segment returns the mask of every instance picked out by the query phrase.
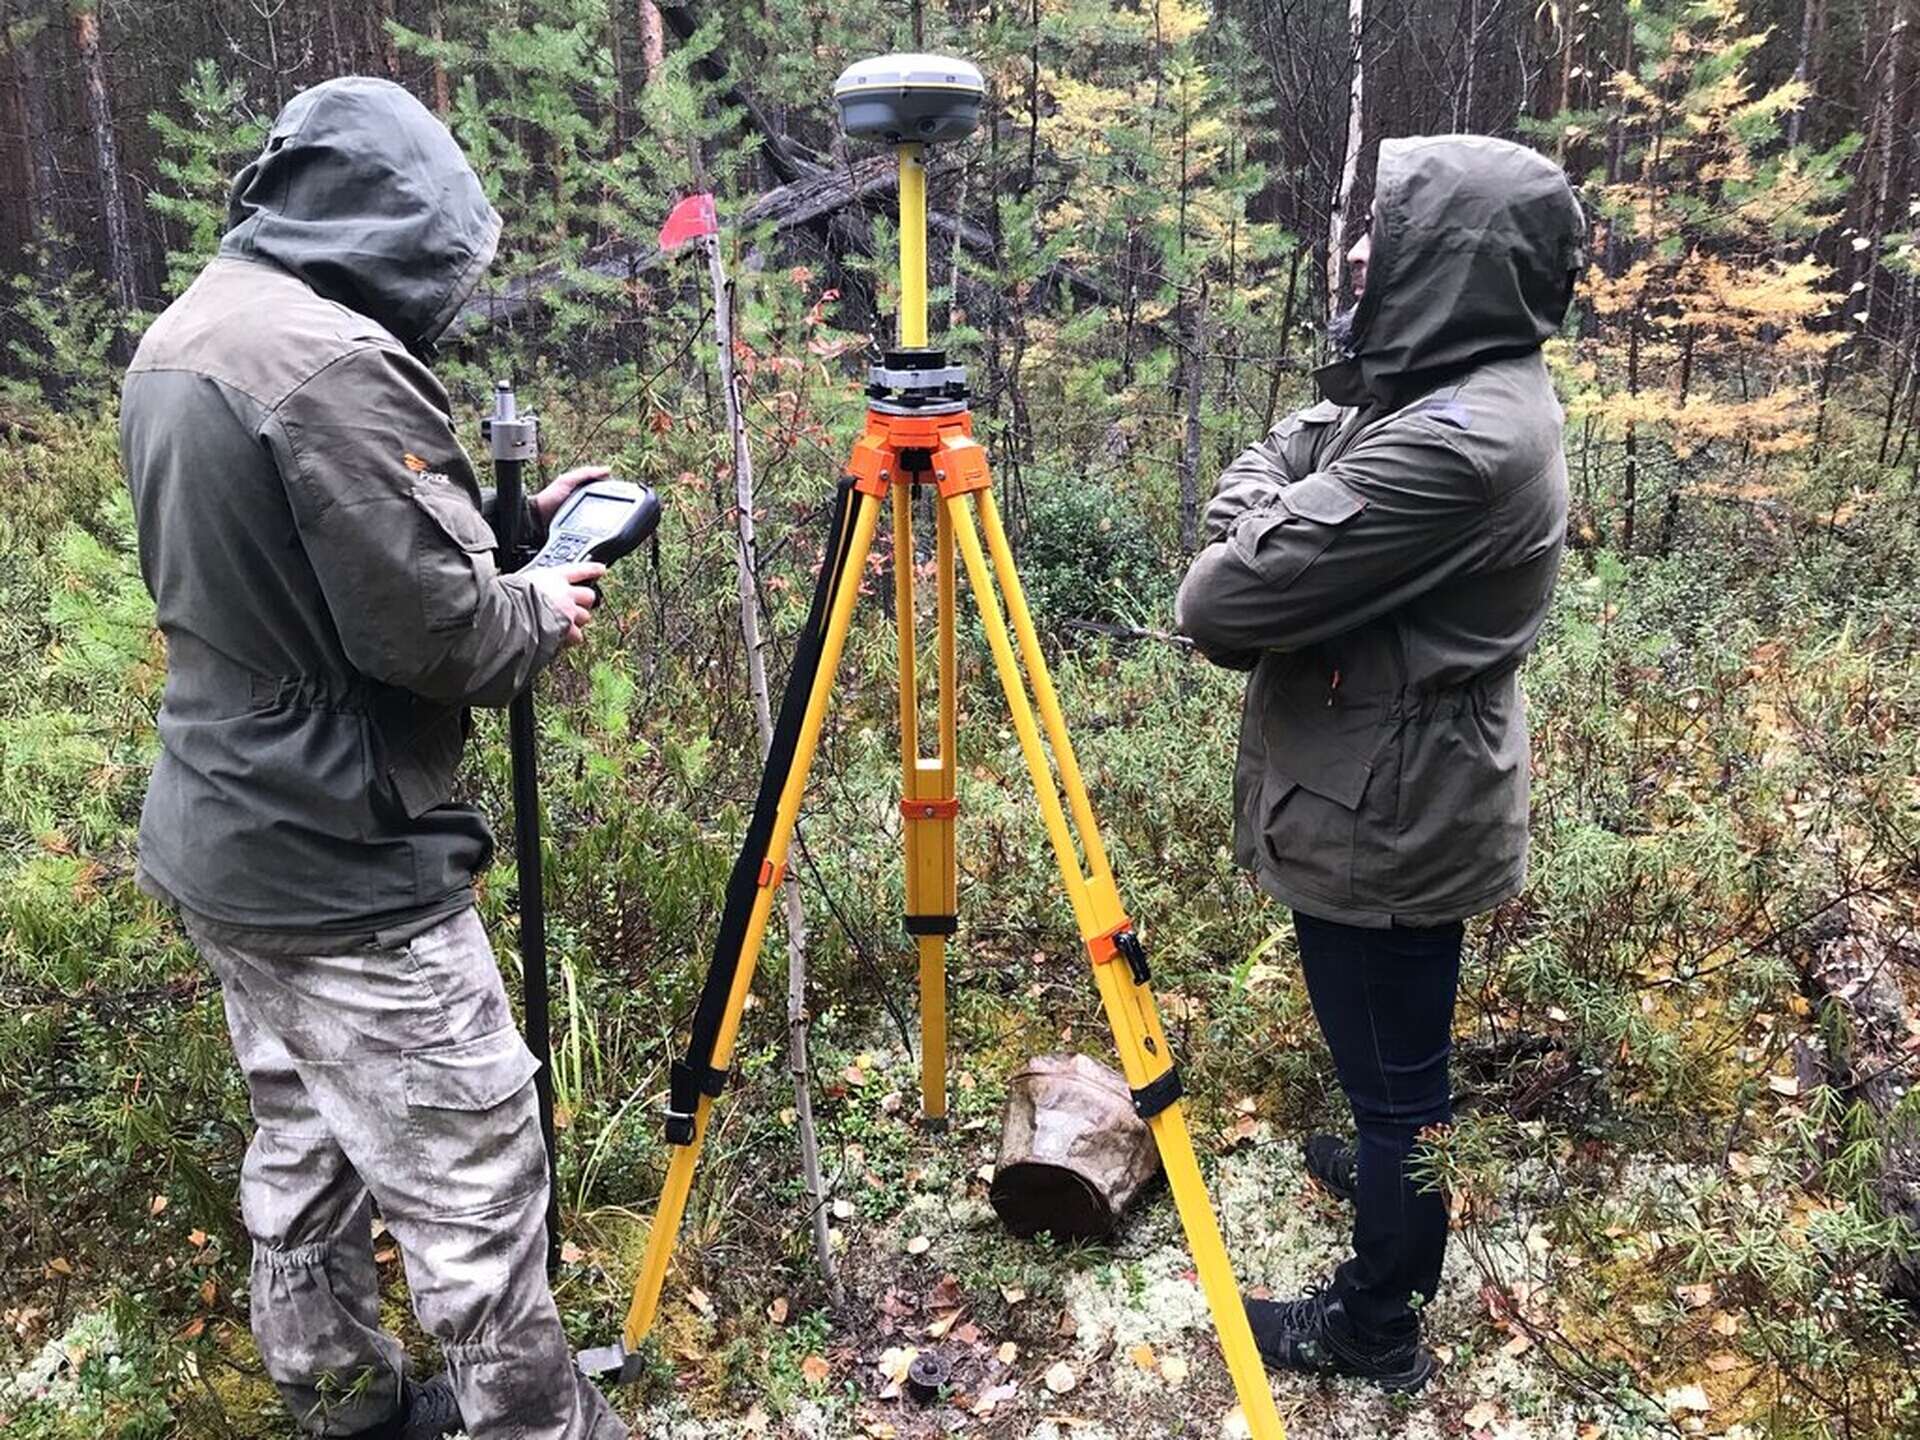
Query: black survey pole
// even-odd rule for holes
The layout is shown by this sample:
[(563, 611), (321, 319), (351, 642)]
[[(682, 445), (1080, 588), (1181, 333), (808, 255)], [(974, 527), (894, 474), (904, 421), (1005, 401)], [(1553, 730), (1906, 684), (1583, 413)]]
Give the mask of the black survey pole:
[[(542, 1137), (548, 1159), (547, 1270), (550, 1276), (558, 1270), (560, 1242), (557, 1155), (551, 1063), (550, 995), (547, 962), (535, 719), (531, 682), (509, 704), (510, 749), (526, 1043), (538, 1063), (535, 1084)], [(496, 485), (494, 527), (500, 544), (500, 568), (512, 571), (526, 559), (521, 535), (524, 504), (523, 466), (537, 455), (537, 420), (532, 414), (518, 415), (512, 385), (504, 381), (496, 383), (495, 408), (486, 426)]]

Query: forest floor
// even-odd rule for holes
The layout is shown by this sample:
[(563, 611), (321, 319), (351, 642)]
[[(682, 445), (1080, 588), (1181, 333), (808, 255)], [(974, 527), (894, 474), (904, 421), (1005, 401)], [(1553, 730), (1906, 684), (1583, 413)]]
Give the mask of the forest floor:
[[(1227, 1440), (1248, 1435), (1167, 1186), (1156, 1178), (1110, 1241), (1069, 1246), (1011, 1237), (988, 1202), (1001, 1088), (958, 1070), (954, 1129), (927, 1136), (912, 1115), (918, 1068), (904, 1048), (850, 1055), (837, 1083), (841, 1183), (833, 1230), (846, 1297), (843, 1308), (795, 1300), (775, 1281), (729, 1271), (701, 1253), (721, 1222), (683, 1237), (641, 1384), (613, 1394), (617, 1408), (646, 1440), (922, 1440), (958, 1434), (1019, 1440)], [(1438, 1440), (1588, 1440), (1617, 1434), (1743, 1435), (1732, 1359), (1644, 1394), (1608, 1395), (1583, 1374), (1575, 1335), (1605, 1333), (1620, 1317), (1563, 1314), (1553, 1286), (1549, 1210), (1562, 1178), (1526, 1163), (1507, 1176), (1505, 1195), (1460, 1217), (1427, 1331), (1443, 1369), (1418, 1396), (1393, 1396), (1358, 1381), (1276, 1377), (1271, 1386), (1288, 1434), (1301, 1440)], [(1214, 1134), (1195, 1133), (1217, 1215), (1241, 1283), (1261, 1294), (1293, 1295), (1325, 1278), (1345, 1254), (1350, 1211), (1304, 1174), (1297, 1135), (1279, 1134), (1249, 1096)], [(108, 1416), (115, 1386), (149, 1387), (157, 1377), (131, 1375), (105, 1314), (75, 1306), (80, 1318), (33, 1356), (14, 1354), (0, 1371), (0, 1427), (25, 1402)], [(179, 1435), (279, 1440), (296, 1434), (260, 1373), (242, 1318), (231, 1312), (208, 1327), (196, 1363), (172, 1383), (197, 1401), (178, 1412)], [(592, 1343), (594, 1321), (617, 1331), (626, 1283), (644, 1240), (645, 1218), (617, 1210), (572, 1218), (559, 1298), (579, 1341)], [(1689, 1180), (1674, 1167), (1629, 1160), (1614, 1174), (1620, 1213)], [(407, 1316), (401, 1263), (390, 1241), (379, 1241), (388, 1322), (406, 1335), (420, 1369), (436, 1363)], [(916, 1399), (904, 1380), (921, 1353), (945, 1360), (951, 1379), (932, 1399)], [(1727, 1314), (1685, 1304), (1696, 1328), (1728, 1324)]]
[[(635, 1413), (636, 1433), (662, 1440), (718, 1440), (739, 1435), (916, 1440), (959, 1434), (1022, 1440), (1144, 1440), (1247, 1435), (1169, 1190), (1156, 1181), (1111, 1241), (1063, 1247), (1012, 1238), (986, 1199), (1000, 1127), (976, 1118), (949, 1137), (928, 1139), (906, 1118), (888, 1139), (903, 1152), (911, 1187), (898, 1206), (853, 1230), (845, 1268), (850, 1301), (799, 1367), (810, 1381), (789, 1413), (775, 1420), (762, 1405), (716, 1416), (693, 1383)], [(1360, 1381), (1281, 1376), (1270, 1382), (1288, 1434), (1306, 1440), (1465, 1437), (1481, 1440), (1589, 1440), (1606, 1434), (1743, 1434), (1712, 1413), (1724, 1376), (1674, 1384), (1655, 1400), (1585, 1394), (1577, 1357), (1569, 1368), (1566, 1331), (1607, 1328), (1605, 1316), (1561, 1326), (1548, 1277), (1546, 1214), (1557, 1179), (1534, 1165), (1511, 1175), (1506, 1196), (1461, 1227), (1426, 1328), (1444, 1368), (1418, 1396), (1393, 1396)], [(1208, 1164), (1209, 1191), (1240, 1282), (1257, 1294), (1292, 1296), (1326, 1279), (1348, 1252), (1350, 1210), (1305, 1175), (1297, 1134), (1280, 1134), (1247, 1098), (1214, 1136), (1195, 1135)], [(676, 1295), (668, 1359), (698, 1376), (717, 1334), (708, 1294)], [(912, 1357), (929, 1350), (951, 1365), (951, 1385), (930, 1403), (917, 1402), (900, 1382)], [(882, 1108), (915, 1085), (913, 1062), (897, 1051), (868, 1072)], [(1629, 1191), (1679, 1184), (1671, 1168), (1629, 1162), (1618, 1177), (1622, 1211), (1636, 1208)]]

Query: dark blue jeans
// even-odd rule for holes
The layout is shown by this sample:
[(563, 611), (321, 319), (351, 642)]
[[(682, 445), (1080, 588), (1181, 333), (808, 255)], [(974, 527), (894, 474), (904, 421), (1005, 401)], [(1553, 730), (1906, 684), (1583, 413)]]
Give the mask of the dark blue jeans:
[(1443, 1194), (1421, 1188), (1406, 1171), (1421, 1128), (1447, 1124), (1452, 1115), (1448, 1063), (1463, 934), (1461, 923), (1432, 929), (1369, 929), (1323, 920), (1295, 911), (1294, 919), (1309, 996), (1356, 1124), (1358, 1169), (1352, 1257), (1338, 1268), (1331, 1287), (1360, 1331), (1382, 1339), (1403, 1339), (1418, 1326), (1413, 1306), (1432, 1301), (1439, 1280), (1448, 1231), (1448, 1208)]

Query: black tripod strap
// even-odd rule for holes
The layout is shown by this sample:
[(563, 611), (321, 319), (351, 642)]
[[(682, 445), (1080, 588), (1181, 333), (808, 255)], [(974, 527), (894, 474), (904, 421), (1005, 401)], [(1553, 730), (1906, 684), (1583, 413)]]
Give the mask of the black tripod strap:
[(694, 1116), (700, 1095), (717, 1096), (725, 1089), (726, 1071), (712, 1065), (714, 1052), (738, 967), (754, 963), (744, 950), (763, 875), (771, 875), (767, 853), (815, 684), (834, 605), (844, 582), (852, 544), (857, 494), (851, 477), (844, 478), (836, 494), (828, 552), (822, 564), (806, 622), (799, 638), (752, 816), (728, 882), (720, 926), (694, 1018), (687, 1052), (670, 1070), (666, 1139), (677, 1146), (694, 1142)]

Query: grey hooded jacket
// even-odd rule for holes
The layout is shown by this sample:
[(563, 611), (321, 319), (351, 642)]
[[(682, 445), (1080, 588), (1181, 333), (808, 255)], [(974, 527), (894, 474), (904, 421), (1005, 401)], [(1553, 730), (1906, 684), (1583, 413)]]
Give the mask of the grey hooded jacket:
[(1204, 516), (1208, 542), (1179, 589), (1178, 624), (1213, 660), (1249, 670), (1235, 780), (1235, 856), (1275, 898), (1316, 917), (1371, 927), (1441, 925), (1469, 917), (1516, 893), (1525, 878), (1529, 744), (1516, 673), (1545, 618), (1562, 551), (1568, 498), (1561, 415), (1539, 348), (1562, 324), (1583, 259), (1584, 219), (1560, 169), (1528, 149), (1478, 136), (1383, 141), (1373, 210), (1371, 264), (1345, 355), (1317, 375), (1327, 401), (1287, 418), (1225, 471)]
[(168, 676), (158, 724), (162, 744), (140, 822), (141, 883), (206, 923), (290, 950), (403, 938), (472, 903), (472, 881), (493, 853), (487, 826), (475, 808), (449, 802), (472, 705), (504, 705), (561, 648), (567, 624), (520, 576), (498, 574), (474, 470), (454, 433), (447, 395), (418, 358), (475, 288), (494, 251), (501, 223), (448, 131), (401, 87), (357, 77), (316, 85), (285, 107), (259, 158), (236, 177), (221, 253), (145, 334), (123, 384), (121, 450), (135, 504), (141, 565), (168, 645)]

